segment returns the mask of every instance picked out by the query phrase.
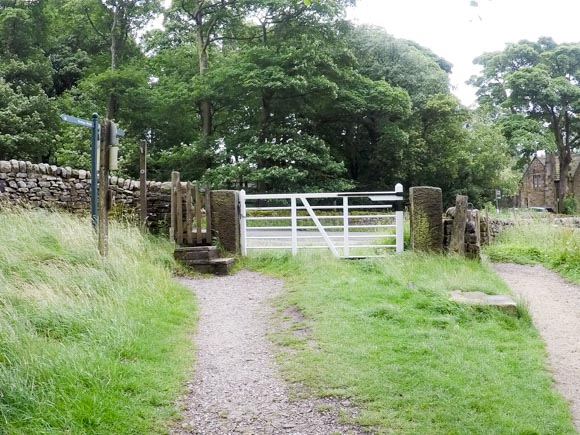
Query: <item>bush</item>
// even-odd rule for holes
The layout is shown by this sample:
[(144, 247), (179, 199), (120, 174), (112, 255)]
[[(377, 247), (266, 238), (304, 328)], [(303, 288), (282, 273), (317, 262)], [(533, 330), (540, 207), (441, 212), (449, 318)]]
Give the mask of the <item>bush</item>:
[(567, 214), (571, 215), (576, 214), (576, 213), (578, 209), (578, 202), (572, 193), (568, 193), (564, 199), (563, 202), (564, 213)]

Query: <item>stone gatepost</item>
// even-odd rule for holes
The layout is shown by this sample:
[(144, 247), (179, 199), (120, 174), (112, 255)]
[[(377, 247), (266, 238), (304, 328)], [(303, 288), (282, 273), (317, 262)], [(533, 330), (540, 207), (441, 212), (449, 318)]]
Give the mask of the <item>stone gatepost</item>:
[(420, 186), (410, 188), (410, 222), (411, 246), (413, 250), (425, 252), (441, 252), (443, 248), (443, 234), (442, 215), (443, 211), (442, 198), (442, 191), (440, 188)]
[(225, 250), (232, 253), (240, 253), (240, 232), (239, 197), (239, 192), (231, 190), (219, 190), (210, 192), (212, 228), (217, 235), (218, 239)]

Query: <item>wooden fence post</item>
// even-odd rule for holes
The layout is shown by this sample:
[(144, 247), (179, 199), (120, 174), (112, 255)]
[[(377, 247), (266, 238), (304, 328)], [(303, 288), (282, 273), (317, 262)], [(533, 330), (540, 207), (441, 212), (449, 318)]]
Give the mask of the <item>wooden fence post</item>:
[(212, 244), (212, 234), (211, 211), (211, 195), (210, 186), (207, 182), (206, 186), (204, 206), (205, 210), (206, 220), (206, 241), (208, 244)]
[(176, 233), (176, 223), (177, 213), (176, 206), (177, 208), (176, 197), (176, 191), (180, 176), (179, 172), (173, 171), (171, 175), (171, 212), (170, 239), (173, 243), (175, 241)]
[(190, 247), (193, 243), (193, 221), (192, 200), (193, 202), (192, 195), (192, 184), (189, 182), (187, 182), (186, 189), (186, 224), (187, 242)]
[(143, 140), (140, 145), (140, 220), (143, 231), (146, 229), (146, 221), (148, 216), (147, 199), (147, 186), (146, 182), (147, 178), (147, 166), (146, 162), (147, 150), (147, 142)]
[(203, 244), (202, 224), (201, 201), (200, 182), (196, 180), (195, 191), (195, 198), (196, 220), (196, 232), (197, 234), (196, 241), (199, 246)]
[(183, 243), (183, 204), (182, 185), (180, 179), (178, 177), (176, 188), (176, 231), (177, 235), (176, 240), (177, 244), (182, 245)]
[(475, 228), (476, 234), (476, 244), (481, 247), (481, 218), (480, 211), (478, 210), (473, 210), (472, 213), (472, 217), (474, 221)]
[[(99, 185), (98, 206), (98, 249), (101, 256), (106, 257), (108, 252), (108, 211), (109, 189), (109, 164), (110, 130), (110, 120), (104, 120), (101, 126), (101, 136), (99, 157), (100, 161), (99, 170), (99, 177), (98, 181)], [(91, 181), (96, 183), (96, 180)]]

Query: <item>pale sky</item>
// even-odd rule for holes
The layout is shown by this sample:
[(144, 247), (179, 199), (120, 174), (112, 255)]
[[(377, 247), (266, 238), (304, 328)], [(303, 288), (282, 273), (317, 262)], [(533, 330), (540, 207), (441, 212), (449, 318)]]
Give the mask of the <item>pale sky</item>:
[(348, 18), (360, 24), (372, 24), (380, 26), (395, 37), (413, 40), (428, 48), (454, 65), (451, 80), (454, 92), (467, 106), (475, 101), (475, 89), (463, 83), (472, 75), (479, 70), (472, 62), (474, 58), (485, 52), (502, 50), (507, 42), (516, 42), (522, 39), (536, 40), (541, 36), (551, 36), (557, 43), (572, 42), (580, 42), (580, 0), (478, 0), (479, 8), (469, 7), (470, 0), (357, 0), (357, 7), (349, 10)]

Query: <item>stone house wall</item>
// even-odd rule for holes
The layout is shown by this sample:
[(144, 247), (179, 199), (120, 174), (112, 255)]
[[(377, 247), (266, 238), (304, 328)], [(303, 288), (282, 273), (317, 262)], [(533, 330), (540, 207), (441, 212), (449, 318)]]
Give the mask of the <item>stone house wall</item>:
[[(519, 206), (524, 208), (529, 207), (546, 207), (556, 210), (558, 202), (557, 196), (556, 183), (560, 178), (558, 157), (549, 154), (544, 158), (535, 157), (528, 167), (521, 180), (519, 192)], [(580, 155), (576, 154), (572, 156), (572, 161), (569, 172), (566, 176), (568, 183), (568, 190), (580, 203)], [(540, 183), (534, 182), (534, 177), (539, 177)]]
[(550, 182), (553, 184), (553, 180), (550, 180), (546, 173), (546, 164), (538, 158), (534, 158), (530, 164), (523, 177), (520, 191), (521, 205), (523, 207), (545, 207), (547, 201), (546, 194), (547, 187)]

